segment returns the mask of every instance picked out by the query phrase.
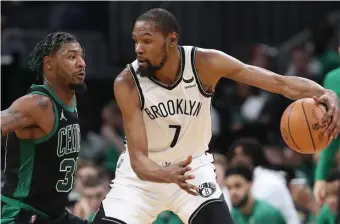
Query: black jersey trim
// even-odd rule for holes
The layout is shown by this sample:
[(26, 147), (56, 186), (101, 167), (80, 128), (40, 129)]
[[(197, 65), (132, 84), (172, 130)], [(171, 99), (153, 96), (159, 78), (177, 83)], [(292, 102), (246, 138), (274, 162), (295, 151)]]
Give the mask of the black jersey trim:
[[(30, 87), (32, 88), (40, 88), (38, 87), (42, 88), (47, 91), (56, 102), (64, 109), (68, 111), (73, 113), (75, 110), (76, 106), (76, 102), (77, 101), (73, 100), (72, 107), (67, 106), (64, 102), (62, 102), (48, 86), (44, 85), (34, 85), (34, 84)], [(37, 90), (33, 89), (33, 91), (40, 91), (37, 89)]]
[(180, 84), (183, 78), (183, 74), (185, 66), (185, 52), (183, 47), (181, 45), (179, 48), (181, 59), (180, 75), (176, 81), (170, 86), (166, 85), (161, 82), (157, 80), (153, 77), (148, 77), (150, 81), (151, 81), (158, 85), (159, 86), (168, 90), (172, 90)]
[(144, 98), (142, 90), (140, 86), (139, 79), (138, 81), (137, 75), (134, 70), (131, 64), (129, 64), (128, 67), (129, 70), (137, 87), (138, 95), (139, 93), (140, 102), (141, 106), (140, 104), (140, 109), (143, 110), (145, 101)]
[[(52, 137), (56, 132), (58, 128), (59, 124), (59, 116), (57, 107), (54, 101), (52, 99), (54, 114), (54, 119), (55, 117), (54, 125), (53, 129), (46, 135), (40, 138), (36, 139), (34, 139), (34, 143), (37, 144), (39, 144), (46, 141)], [(34, 91), (29, 94), (32, 94), (43, 95), (47, 97), (49, 97), (48, 95), (39, 91)]]
[(201, 94), (205, 97), (209, 98), (213, 96), (214, 94), (213, 92), (209, 92), (205, 91), (199, 78), (195, 64), (195, 60), (197, 47), (193, 47), (191, 51), (191, 60), (192, 70), (195, 77), (198, 88)]

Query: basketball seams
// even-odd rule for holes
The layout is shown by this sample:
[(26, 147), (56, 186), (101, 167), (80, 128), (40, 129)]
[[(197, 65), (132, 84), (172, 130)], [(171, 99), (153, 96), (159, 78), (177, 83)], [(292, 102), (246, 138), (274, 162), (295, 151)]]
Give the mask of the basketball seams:
[(303, 100), (301, 105), (302, 107), (302, 109), (304, 113), (305, 120), (307, 124), (309, 133), (310, 134), (310, 138), (311, 138), (314, 149), (314, 153), (316, 150), (316, 149), (312, 133), (310, 129), (310, 125), (308, 119), (307, 120), (307, 115), (305, 111), (304, 104)]
[(295, 143), (297, 142), (295, 142), (290, 130), (290, 118), (291, 112), (293, 109), (295, 105), (296, 104), (293, 104), (288, 114), (288, 123), (287, 121), (288, 125), (288, 131), (290, 136), (292, 140), (292, 141), (299, 151), (300, 150), (301, 152), (305, 152)]

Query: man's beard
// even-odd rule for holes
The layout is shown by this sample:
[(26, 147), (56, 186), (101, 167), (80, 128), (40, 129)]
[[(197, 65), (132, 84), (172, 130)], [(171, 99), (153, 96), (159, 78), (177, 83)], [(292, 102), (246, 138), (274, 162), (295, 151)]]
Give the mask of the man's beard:
[(239, 209), (245, 206), (247, 203), (249, 199), (249, 194), (246, 194), (241, 200), (240, 202), (234, 204), (234, 203), (232, 204), (234, 208), (239, 208)]
[(144, 68), (139, 67), (137, 71), (140, 75), (142, 77), (154, 77), (157, 70), (161, 69), (164, 65), (167, 60), (167, 57), (166, 46), (164, 43), (163, 48), (163, 57), (159, 65), (152, 65), (150, 61), (151, 60), (146, 60), (147, 66)]
[(68, 87), (72, 90), (78, 93), (82, 93), (87, 91), (87, 85), (84, 83), (80, 83), (74, 84), (70, 83), (69, 85), (68, 83)]

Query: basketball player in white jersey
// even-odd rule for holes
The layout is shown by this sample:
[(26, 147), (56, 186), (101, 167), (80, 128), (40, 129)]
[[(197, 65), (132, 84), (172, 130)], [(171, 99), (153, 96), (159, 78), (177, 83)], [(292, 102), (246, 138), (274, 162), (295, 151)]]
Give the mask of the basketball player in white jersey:
[(211, 134), (211, 119), (210, 115), (211, 99), (218, 80), (223, 77), (258, 87), (294, 99), (313, 97), (317, 102), (326, 104), (329, 110), (325, 119), (330, 122), (327, 134), (335, 137), (340, 130), (339, 113), (336, 94), (307, 79), (296, 77), (284, 77), (263, 69), (245, 64), (219, 51), (186, 46), (178, 46), (179, 27), (175, 18), (170, 12), (163, 9), (152, 9), (140, 16), (135, 23), (132, 35), (134, 40), (137, 59), (118, 75), (114, 84), (115, 97), (122, 113), (127, 141), (127, 152), (121, 155), (117, 166), (116, 175), (110, 190), (95, 217), (93, 224), (113, 223), (126, 224), (151, 224), (162, 210), (170, 210), (178, 215), (184, 223), (201, 224), (229, 224), (233, 223), (221, 191), (216, 181), (212, 156), (207, 152)]

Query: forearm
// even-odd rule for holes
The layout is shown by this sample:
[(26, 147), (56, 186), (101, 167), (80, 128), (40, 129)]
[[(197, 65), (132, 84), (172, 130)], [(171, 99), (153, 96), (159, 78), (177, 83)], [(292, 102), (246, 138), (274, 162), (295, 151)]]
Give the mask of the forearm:
[(238, 75), (242, 78), (239, 80), (235, 80), (242, 82), (264, 89), (271, 92), (280, 94), (284, 96), (293, 100), (311, 97), (315, 96), (319, 97), (323, 95), (327, 90), (315, 82), (311, 80), (305, 78), (294, 76), (285, 76), (279, 75), (268, 70), (255, 66), (247, 65), (246, 69)]
[(283, 90), (281, 94), (289, 98), (294, 100), (316, 96), (319, 97), (326, 93), (326, 92), (331, 90), (329, 90), (325, 89), (314, 81), (305, 78), (294, 76), (283, 76), (285, 77), (281, 77), (285, 80), (283, 82), (284, 86)]
[(16, 130), (17, 128), (26, 127), (24, 126), (31, 124), (30, 119), (29, 119), (25, 116), (23, 116), (20, 112), (12, 110), (4, 110), (6, 111), (1, 111), (1, 133), (2, 135), (6, 135), (7, 133)]
[(325, 180), (328, 178), (336, 153), (337, 153), (340, 141), (340, 136), (339, 136), (331, 142), (327, 148), (323, 150), (320, 154), (319, 160), (317, 164), (316, 171), (316, 177), (315, 175), (316, 180)]
[(136, 159), (131, 158), (131, 154), (130, 156), (131, 164), (132, 167), (139, 179), (146, 181), (161, 183), (171, 183), (168, 173), (164, 170), (164, 168), (159, 165), (146, 156), (139, 156), (134, 158)]

